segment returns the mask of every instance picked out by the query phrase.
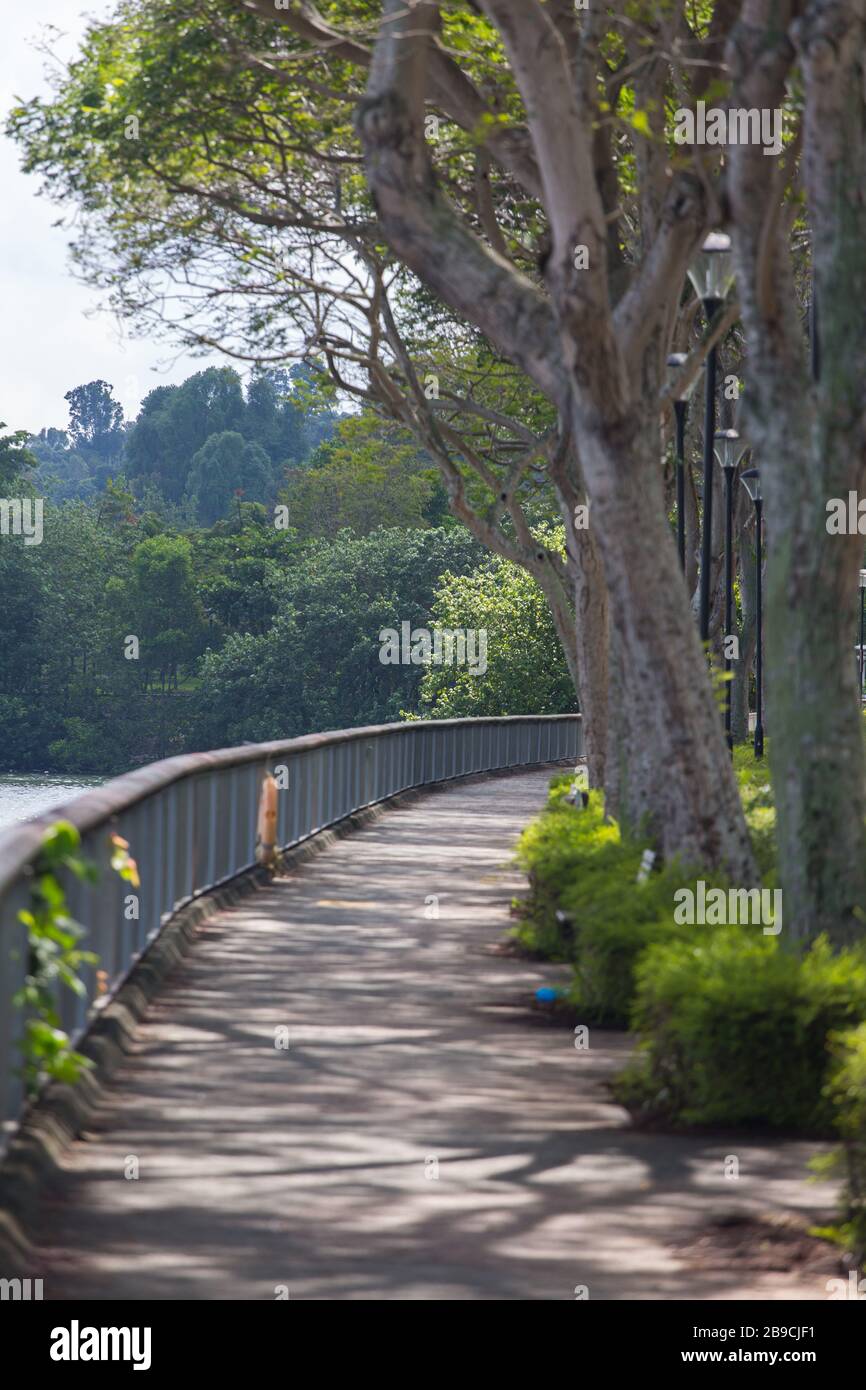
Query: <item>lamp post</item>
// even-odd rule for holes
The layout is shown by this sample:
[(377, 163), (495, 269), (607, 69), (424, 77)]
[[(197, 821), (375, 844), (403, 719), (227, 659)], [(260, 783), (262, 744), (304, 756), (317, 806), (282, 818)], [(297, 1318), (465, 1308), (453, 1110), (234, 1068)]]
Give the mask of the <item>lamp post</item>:
[[(673, 396), (676, 427), (676, 496), (677, 518), (677, 546), (681, 569), (685, 572), (685, 487), (684, 483), (685, 443), (685, 433), (688, 403), (696, 386), (696, 379), (687, 387)], [(670, 385), (674, 387), (676, 380), (688, 358), (688, 354), (676, 352), (668, 356), (667, 361)]]
[[(701, 639), (706, 643), (709, 635), (710, 570), (712, 545), (712, 525), (713, 441), (715, 430), (715, 409), (717, 353), (714, 345), (708, 353), (706, 367), (703, 478), (703, 526), (701, 560), (699, 622)], [(734, 279), (730, 237), (721, 233), (710, 233), (705, 239), (688, 272), (692, 284), (703, 305), (705, 316), (709, 326), (722, 305)]]
[(725, 731), (729, 749), (733, 751), (731, 695), (731, 682), (732, 660), (728, 650), (733, 624), (733, 483), (737, 468), (747, 448), (736, 429), (715, 432), (715, 455), (723, 471), (725, 482), (726, 512), (725, 533), (725, 653), (724, 661), (726, 677), (725, 704)]
[(866, 604), (866, 570), (861, 569), (859, 573), (860, 599), (860, 630), (859, 653), (859, 671), (860, 701), (862, 706), (864, 677), (864, 623), (866, 623), (866, 612), (863, 611)]
[(756, 722), (754, 738), (754, 750), (756, 758), (762, 758), (764, 738), (762, 716), (763, 705), (762, 698), (762, 501), (762, 496), (759, 469), (751, 468), (741, 473), (741, 481), (746, 488), (755, 506), (756, 512), (756, 590), (757, 612), (756, 679)]

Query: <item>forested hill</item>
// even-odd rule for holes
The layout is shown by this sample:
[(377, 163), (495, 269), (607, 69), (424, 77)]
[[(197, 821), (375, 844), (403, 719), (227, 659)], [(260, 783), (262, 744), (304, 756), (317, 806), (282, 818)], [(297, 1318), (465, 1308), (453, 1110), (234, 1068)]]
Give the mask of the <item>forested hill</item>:
[(126, 423), (110, 384), (100, 379), (74, 388), (66, 394), (70, 416), (68, 429), (44, 428), (28, 442), (39, 464), (34, 478), (43, 494), (55, 501), (96, 498), (109, 478), (121, 474), (133, 484), (137, 497), (177, 505), (189, 521), (210, 525), (225, 516), (238, 489), (246, 501), (269, 504), (283, 481), (286, 469), (303, 463), (317, 446), (331, 435), (337, 417), (312, 367), (300, 363), (290, 368), (254, 372), (245, 388), (238, 373), (230, 367), (210, 367), (190, 377), (180, 385), (159, 385), (144, 398), (137, 420)]
[[(40, 542), (0, 536), (0, 771), (109, 774), (178, 752), (426, 715), (545, 713), (574, 709), (574, 692), (543, 595), (525, 571), (490, 555), (451, 516), (437, 469), (407, 433), (371, 414), (339, 414), (310, 367), (254, 374), (245, 386), (231, 368), (207, 368), (178, 386), (159, 386), (146, 397), (137, 420), (127, 424), (107, 382), (92, 382), (68, 392), (69, 427), (0, 440), (0, 472), (6, 497), (44, 499)], [(384, 663), (379, 633), (405, 624), (482, 629), (489, 635), (484, 680), (463, 667), (430, 669), (420, 662)]]

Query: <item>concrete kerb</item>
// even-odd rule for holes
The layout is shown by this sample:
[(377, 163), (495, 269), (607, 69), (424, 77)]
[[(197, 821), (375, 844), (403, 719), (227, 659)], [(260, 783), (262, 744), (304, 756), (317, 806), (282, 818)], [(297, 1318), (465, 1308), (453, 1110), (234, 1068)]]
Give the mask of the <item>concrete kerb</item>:
[(252, 868), (188, 903), (169, 919), (107, 1004), (97, 1009), (77, 1048), (93, 1064), (74, 1086), (52, 1082), (25, 1108), (0, 1160), (0, 1278), (33, 1277), (36, 1259), (31, 1235), (41, 1194), (59, 1169), (64, 1153), (94, 1118), (105, 1085), (130, 1052), (138, 1024), (145, 1016), (149, 1003), (192, 947), (200, 925), (218, 911), (231, 906), (326, 850), (330, 845), (379, 819), (386, 812), (453, 786), (546, 769), (573, 767), (572, 758), (471, 774), (403, 791), (355, 812), (279, 854), (275, 869)]

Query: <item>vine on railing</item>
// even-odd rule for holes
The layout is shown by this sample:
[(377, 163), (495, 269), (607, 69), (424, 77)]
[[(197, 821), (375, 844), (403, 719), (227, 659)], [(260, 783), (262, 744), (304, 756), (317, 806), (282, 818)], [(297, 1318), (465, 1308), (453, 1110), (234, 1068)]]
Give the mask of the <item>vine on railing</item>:
[[(49, 1078), (73, 1084), (92, 1063), (72, 1047), (68, 1035), (61, 1026), (56, 997), (59, 985), (80, 996), (86, 992), (80, 972), (82, 966), (98, 964), (97, 954), (81, 949), (79, 943), (86, 930), (70, 916), (66, 894), (59, 876), (64, 870), (83, 882), (97, 882), (97, 869), (80, 855), (80, 833), (69, 821), (57, 821), (47, 832), (32, 871), (29, 906), (17, 914), (27, 933), (28, 971), (23, 985), (14, 997), (13, 1004), (29, 1012), (19, 1046), (23, 1056), (22, 1074), (28, 1094), (34, 1095)], [(138, 871), (125, 840), (111, 834), (111, 867), (125, 880), (138, 887)]]
[(116, 833), (111, 833), (109, 837), (112, 852), (110, 861), (111, 867), (121, 878), (136, 888), (141, 885), (136, 862), (129, 853), (129, 842)]

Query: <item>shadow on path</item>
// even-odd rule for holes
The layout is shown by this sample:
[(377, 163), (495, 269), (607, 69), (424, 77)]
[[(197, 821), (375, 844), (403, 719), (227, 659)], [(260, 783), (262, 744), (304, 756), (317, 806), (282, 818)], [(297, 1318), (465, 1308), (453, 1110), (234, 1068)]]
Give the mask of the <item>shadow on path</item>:
[[(624, 1036), (592, 1031), (589, 1052), (576, 1052), (569, 1031), (537, 1026), (519, 1008), (540, 982), (564, 976), (563, 969), (490, 953), (508, 925), (510, 898), (524, 886), (508, 859), (519, 830), (542, 806), (549, 774), (537, 772), (452, 788), (395, 811), (202, 927), (191, 955), (153, 1004), (131, 1060), (112, 1080), (92, 1128), (71, 1150), (62, 1180), (43, 1205), (41, 1249), (48, 1298), (123, 1299), (272, 1299), (281, 1285), (296, 1299), (571, 1299), (580, 1284), (596, 1299), (823, 1298), (825, 1276), (694, 1267), (671, 1249), (671, 1242), (730, 1211), (812, 1213), (829, 1195), (806, 1184), (805, 1164), (815, 1145), (649, 1135), (634, 1132), (603, 1086), (628, 1051)], [(731, 1152), (740, 1158), (740, 1181), (725, 1180), (724, 1159)], [(425, 899), (438, 898), (438, 920), (425, 916)], [(288, 1028), (288, 1050), (274, 1047), (279, 1028)], [(133, 1158), (140, 1177), (126, 1179)]]

